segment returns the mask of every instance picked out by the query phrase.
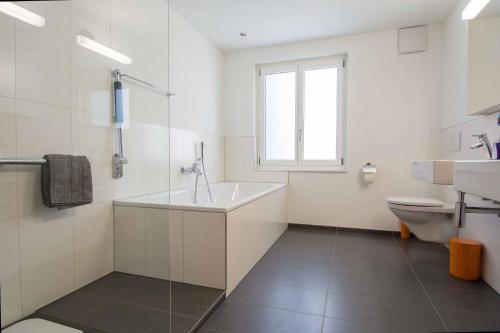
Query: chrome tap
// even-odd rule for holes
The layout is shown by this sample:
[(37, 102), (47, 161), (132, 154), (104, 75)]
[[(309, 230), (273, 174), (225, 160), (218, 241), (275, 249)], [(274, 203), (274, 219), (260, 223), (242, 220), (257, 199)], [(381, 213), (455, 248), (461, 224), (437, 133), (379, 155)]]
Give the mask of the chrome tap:
[(477, 137), (479, 141), (479, 142), (470, 146), (470, 149), (475, 149), (482, 148), (484, 153), (487, 158), (491, 160), (493, 157), (493, 152), (491, 144), (486, 133), (482, 133), (484, 134), (477, 135), (473, 135), (473, 137)]
[(198, 176), (202, 175), (202, 172), (200, 168), (199, 167), (197, 162), (194, 162), (191, 167), (182, 167), (181, 169), (181, 173), (184, 174), (195, 174)]

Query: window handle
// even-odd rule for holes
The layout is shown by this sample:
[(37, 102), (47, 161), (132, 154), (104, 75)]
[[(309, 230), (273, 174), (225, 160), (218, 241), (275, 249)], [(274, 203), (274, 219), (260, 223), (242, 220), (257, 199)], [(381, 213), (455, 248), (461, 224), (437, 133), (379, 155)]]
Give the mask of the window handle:
[(298, 132), (298, 141), (301, 142), (303, 138), (303, 129), (299, 129)]

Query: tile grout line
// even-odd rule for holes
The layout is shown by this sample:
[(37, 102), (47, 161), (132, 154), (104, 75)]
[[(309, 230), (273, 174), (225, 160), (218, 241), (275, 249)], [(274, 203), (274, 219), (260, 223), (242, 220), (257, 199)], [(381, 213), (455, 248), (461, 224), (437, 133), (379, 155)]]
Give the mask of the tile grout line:
[[(323, 314), (323, 316), (321, 328), (321, 332), (325, 331), (324, 330), (325, 321), (326, 315), (326, 310), (328, 301), (328, 297), (330, 288), (330, 269), (328, 275), (327, 287), (325, 304)], [(333, 239), (332, 250), (330, 261), (330, 265), (333, 265), (335, 254), (335, 246), (338, 234), (338, 229), (339, 228), (335, 227), (335, 235)]]
[(392, 238), (399, 250), (402, 256), (407, 263), (411, 271), (415, 277), (418, 283), (422, 289), (427, 298), (436, 314), (447, 332), (451, 332), (450, 331), (447, 325), (441, 315), (437, 307), (432, 300), (428, 292), (418, 276), (415, 271), (403, 250), (402, 249), (399, 245), (395, 238), (394, 233), (393, 232), (392, 237)]

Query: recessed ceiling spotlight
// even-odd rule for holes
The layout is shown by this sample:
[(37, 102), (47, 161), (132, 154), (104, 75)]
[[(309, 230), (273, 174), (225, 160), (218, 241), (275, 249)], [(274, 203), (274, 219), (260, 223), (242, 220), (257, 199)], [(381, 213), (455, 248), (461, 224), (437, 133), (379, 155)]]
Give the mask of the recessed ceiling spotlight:
[(247, 35), (247, 33), (243, 32), (241, 33), (240, 34), (241, 37), (246, 37)]

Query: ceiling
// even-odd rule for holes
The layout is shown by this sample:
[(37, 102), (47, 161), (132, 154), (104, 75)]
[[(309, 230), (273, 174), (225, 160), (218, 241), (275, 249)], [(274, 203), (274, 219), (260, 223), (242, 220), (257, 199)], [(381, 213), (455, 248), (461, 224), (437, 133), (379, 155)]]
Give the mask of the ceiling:
[[(183, 17), (205, 35), (217, 46), (225, 51), (301, 41), (372, 31), (443, 22), (458, 0), (170, 0), (173, 8)], [(247, 33), (247, 37), (240, 37), (241, 32)]]

